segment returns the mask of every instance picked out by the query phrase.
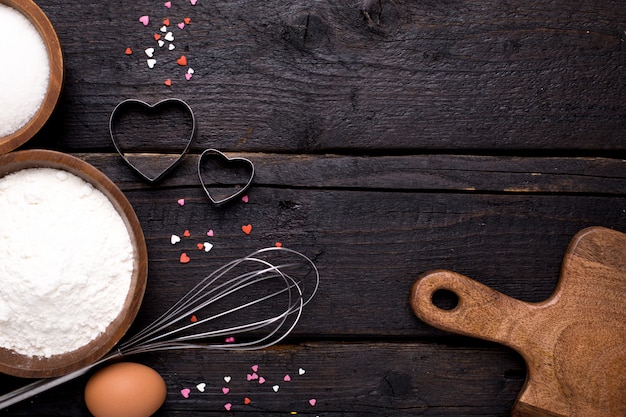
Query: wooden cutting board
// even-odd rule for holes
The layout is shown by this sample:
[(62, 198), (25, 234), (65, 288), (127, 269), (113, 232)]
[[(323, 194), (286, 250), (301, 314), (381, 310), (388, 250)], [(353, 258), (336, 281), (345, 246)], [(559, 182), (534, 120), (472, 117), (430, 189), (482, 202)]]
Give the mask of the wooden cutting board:
[[(512, 411), (512, 416), (519, 417), (557, 416), (580, 417), (609, 417), (626, 416), (626, 234), (600, 227), (591, 227), (581, 231), (572, 240), (564, 257), (560, 278), (555, 292), (548, 300), (538, 303), (527, 303), (511, 298), (467, 277), (450, 271), (438, 270), (423, 274), (412, 287), (411, 304), (414, 313), (424, 322), (443, 330), (497, 342), (512, 348), (521, 354), (527, 365), (527, 379)], [(439, 290), (452, 291), (458, 298), (458, 304), (452, 309), (438, 308), (433, 302), (433, 294)]]

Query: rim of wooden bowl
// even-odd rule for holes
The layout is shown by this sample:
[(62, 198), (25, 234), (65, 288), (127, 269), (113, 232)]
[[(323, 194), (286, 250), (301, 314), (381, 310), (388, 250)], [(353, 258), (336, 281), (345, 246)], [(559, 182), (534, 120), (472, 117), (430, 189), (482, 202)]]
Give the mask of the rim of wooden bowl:
[(129, 329), (139, 310), (145, 290), (147, 279), (147, 250), (144, 236), (138, 219), (131, 205), (122, 192), (106, 175), (88, 163), (70, 155), (54, 151), (44, 150), (23, 150), (0, 155), (0, 177), (26, 168), (54, 168), (67, 171), (90, 183), (108, 198), (124, 221), (130, 236), (133, 248), (134, 265), (130, 288), (123, 308), (116, 318), (101, 335), (86, 345), (74, 351), (45, 358), (25, 355), (0, 347), (0, 372), (20, 377), (36, 378), (59, 376), (66, 374), (95, 362), (112, 349)]
[(48, 55), (50, 72), (47, 91), (43, 101), (37, 112), (27, 123), (14, 133), (0, 138), (0, 154), (10, 152), (27, 142), (39, 131), (48, 120), (57, 105), (62, 91), (64, 75), (64, 67), (62, 51), (59, 39), (55, 30), (47, 16), (32, 0), (0, 0), (0, 3), (11, 7), (20, 12), (31, 21), (40, 34), (45, 43)]

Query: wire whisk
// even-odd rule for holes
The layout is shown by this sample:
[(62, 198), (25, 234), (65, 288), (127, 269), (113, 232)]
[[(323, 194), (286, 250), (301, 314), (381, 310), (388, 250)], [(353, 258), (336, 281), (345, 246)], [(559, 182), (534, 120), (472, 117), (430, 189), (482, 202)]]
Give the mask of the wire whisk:
[(298, 323), (304, 307), (315, 295), (319, 286), (319, 272), (313, 261), (301, 253), (284, 247), (273, 247), (258, 250), (247, 256), (227, 263), (202, 280), (163, 314), (133, 336), (121, 342), (115, 350), (94, 363), (64, 376), (50, 379), (42, 379), (0, 396), (0, 410), (85, 374), (96, 366), (120, 357), (148, 352), (183, 349), (249, 350), (266, 348), (284, 340)]

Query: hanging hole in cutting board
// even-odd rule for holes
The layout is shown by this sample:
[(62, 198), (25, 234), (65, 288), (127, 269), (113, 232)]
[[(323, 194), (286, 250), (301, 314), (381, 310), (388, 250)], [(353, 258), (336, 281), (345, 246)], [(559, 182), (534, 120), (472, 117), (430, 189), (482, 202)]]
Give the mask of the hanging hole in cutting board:
[(446, 289), (437, 289), (432, 295), (431, 300), (433, 304), (438, 308), (442, 310), (449, 311), (454, 310), (458, 306), (459, 302), (459, 298), (457, 294), (450, 290)]

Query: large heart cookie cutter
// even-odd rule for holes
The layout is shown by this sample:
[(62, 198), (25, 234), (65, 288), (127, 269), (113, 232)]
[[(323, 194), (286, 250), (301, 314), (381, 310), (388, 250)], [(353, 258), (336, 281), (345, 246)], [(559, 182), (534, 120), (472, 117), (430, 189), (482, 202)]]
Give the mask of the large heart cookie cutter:
[[(196, 118), (191, 108), (185, 101), (175, 98), (168, 98), (151, 105), (143, 101), (132, 99), (124, 100), (117, 105), (111, 114), (109, 121), (109, 130), (111, 139), (117, 152), (131, 168), (146, 180), (152, 183), (159, 181), (179, 164), (188, 151), (196, 132)], [(120, 136), (116, 130), (121, 118), (128, 117), (133, 114), (146, 118), (158, 119), (169, 113), (177, 112), (188, 118), (189, 132), (182, 137), (183, 150), (178, 149), (176, 153), (164, 162), (165, 166), (154, 169), (154, 173), (150, 174), (141, 169), (136, 163), (145, 158), (145, 153), (150, 143), (149, 132), (139, 140), (133, 139), (134, 143), (133, 149), (138, 156), (133, 158), (135, 162), (131, 160), (130, 155), (132, 154), (126, 146), (120, 144)], [(151, 126), (137, 126), (129, 122), (134, 129), (147, 128)], [(173, 135), (179, 132), (175, 131)]]
[[(231, 201), (242, 195), (251, 185), (255, 172), (254, 165), (249, 159), (241, 157), (236, 157), (230, 158), (221, 152), (215, 149), (206, 149), (200, 156), (198, 160), (198, 175), (202, 186), (206, 194), (213, 204), (218, 206)], [(221, 198), (216, 198), (211, 192), (204, 177), (203, 172), (206, 172), (205, 165), (211, 157), (215, 161), (223, 165), (215, 171), (225, 172), (227, 166), (238, 166), (242, 167), (248, 171), (247, 176), (247, 181), (244, 183), (240, 183), (236, 191)], [(219, 181), (213, 181), (213, 185), (220, 185), (230, 180)], [(238, 182), (236, 179), (234, 182)]]

